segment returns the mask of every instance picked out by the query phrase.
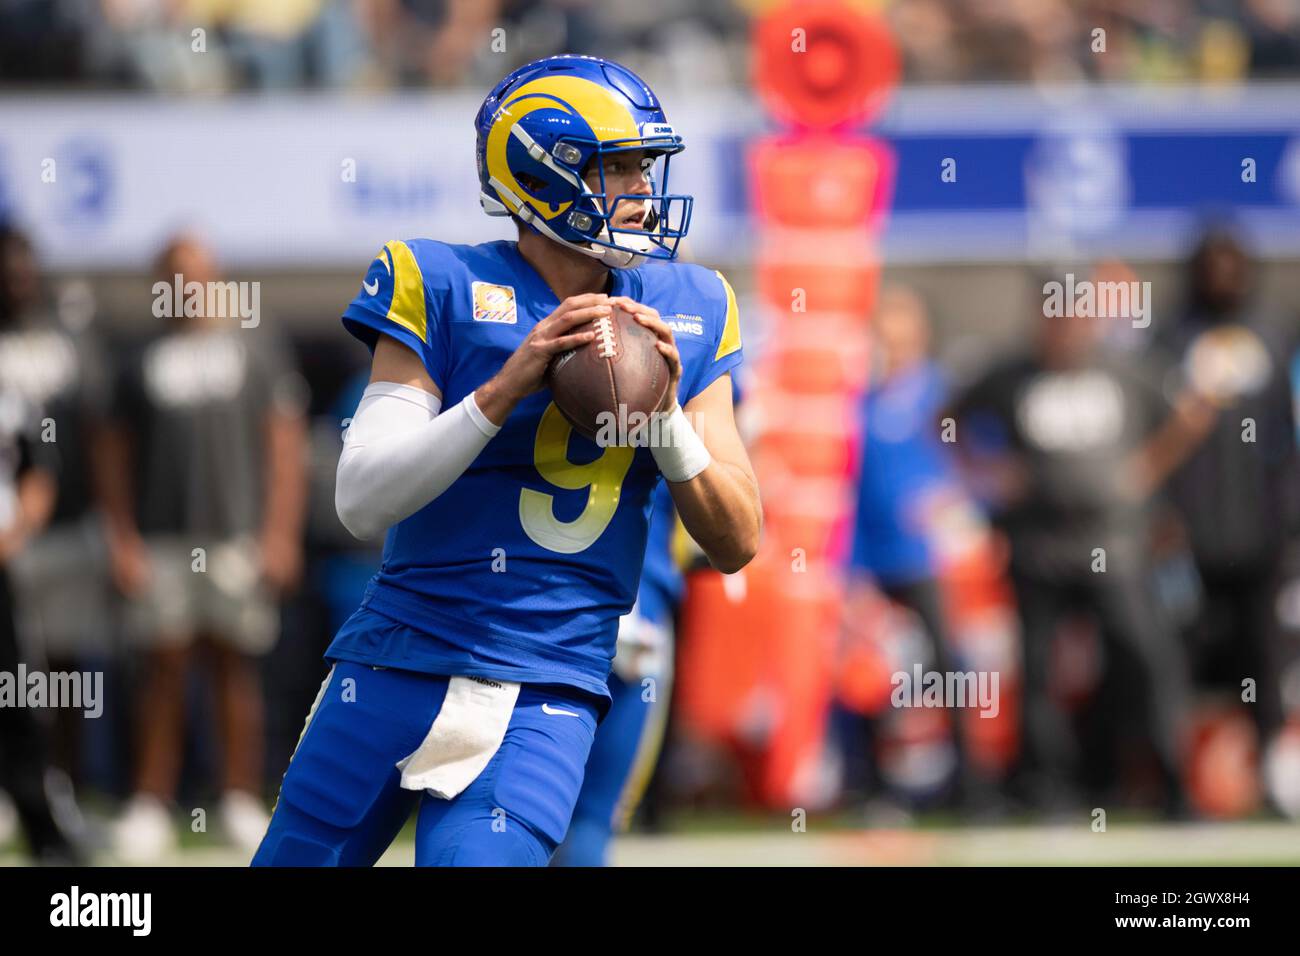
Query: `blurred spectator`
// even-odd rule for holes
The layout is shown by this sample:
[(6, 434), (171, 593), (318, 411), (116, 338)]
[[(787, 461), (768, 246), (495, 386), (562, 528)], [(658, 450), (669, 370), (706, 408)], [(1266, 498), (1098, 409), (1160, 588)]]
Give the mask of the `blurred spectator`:
[(1150, 494), (1208, 427), (1208, 412), (1182, 401), (1172, 410), (1150, 372), (1096, 345), (1104, 319), (1042, 317), (1042, 299), (1035, 301), (1037, 340), (1032, 354), (1003, 362), (974, 383), (955, 403), (958, 441), (954, 444), (972, 485), (987, 501), (1011, 546), (1010, 569), (1022, 624), (1021, 757), (1013, 775), (1015, 788), (1033, 804), (1052, 810), (1069, 808), (1076, 800), (1081, 757), (1073, 724), (1054, 690), (1054, 643), (1068, 612), (1084, 610), (1096, 621), (1105, 650), (1104, 716), (1111, 755), (1137, 731), (1151, 744), (1161, 773), (1167, 812), (1176, 816), (1185, 810), (1181, 765), (1188, 686), (1183, 652), (1152, 588), (1148, 527)]
[[(54, 464), (48, 450), (36, 434), (37, 411), (0, 379), (0, 672), (6, 675), (20, 695), (27, 692), (26, 682), (18, 683), (21, 664), (32, 666), (32, 657), (20, 647), (17, 613), (7, 567), (49, 517), (53, 509), (56, 491)], [(66, 865), (79, 862), (81, 854), (58, 823), (46, 789), (47, 765), (47, 741), (40, 708), (0, 704), (0, 784), (9, 791), (32, 856), (41, 861)]]
[(77, 20), (71, 4), (57, 0), (0, 0), (0, 81), (23, 84), (67, 84), (89, 81), (92, 64), (88, 49), (88, 32), (84, 23)]
[(889, 20), (902, 57), (905, 76), (913, 83), (953, 83), (962, 79), (965, 63), (957, 53), (959, 49), (955, 35), (958, 28), (950, 5), (942, 0), (899, 0), (889, 8)]
[(98, 4), (85, 6), (83, 25), (100, 79), (166, 92), (187, 93), (219, 91), (230, 87), (229, 69), (217, 36), (211, 10), (201, 3), (171, 2), (164, 0), (105, 0)]
[[(860, 606), (855, 590), (876, 587), (895, 603), (917, 614), (927, 647), (924, 668), (950, 674), (960, 670), (953, 657), (950, 628), (938, 579), (942, 544), (939, 540), (943, 513), (963, 497), (948, 450), (939, 439), (937, 420), (946, 398), (946, 378), (930, 357), (930, 327), (924, 303), (912, 290), (902, 287), (884, 288), (872, 327), (876, 372), (863, 403), (863, 430), (856, 513), (846, 608)], [(948, 715), (956, 756), (956, 776), (950, 803), (971, 810), (988, 803), (991, 787), (975, 776), (964, 731), (964, 715), (953, 710)], [(836, 715), (836, 724), (847, 745), (873, 747), (869, 739), (858, 744), (855, 724), (862, 719), (846, 710)], [(874, 753), (846, 754), (846, 766), (852, 769), (861, 755), (874, 776), (880, 776)]]
[(1245, 25), (1250, 56), (1249, 66), (1252, 75), (1262, 77), (1294, 77), (1297, 73), (1297, 65), (1300, 61), (1300, 6), (1292, 0), (1245, 0)]
[[(89, 456), (90, 436), (105, 406), (107, 385), (102, 345), (87, 327), (71, 328), (51, 302), (41, 278), (34, 248), (24, 234), (12, 228), (0, 228), (0, 381), (34, 410), (42, 441), (58, 461), (56, 502), (50, 522), (10, 563), (10, 576), (25, 632), (52, 670), (80, 669), (79, 663), (93, 657), (101, 666), (109, 652), (112, 635), (107, 575), (107, 556), (101, 521), (92, 501)], [(61, 739), (60, 760), (73, 774), (80, 718), (70, 711), (56, 713)]]
[(1300, 512), (1296, 436), (1287, 358), (1289, 351), (1278, 339), (1276, 319), (1256, 304), (1253, 263), (1237, 237), (1216, 227), (1204, 235), (1187, 263), (1187, 299), (1180, 321), (1165, 342), (1192, 386), (1209, 397), (1219, 409), (1218, 421), (1203, 445), (1172, 477), (1170, 493), (1184, 520), (1202, 587), (1204, 604), (1193, 632), (1196, 673), (1202, 683), (1238, 696), (1247, 677), (1255, 682), (1258, 696), (1251, 709), (1263, 747), (1283, 723), (1276, 597), (1283, 576), (1286, 545), (1296, 532)]
[[(302, 562), (301, 541), (305, 491), (304, 401), (302, 381), (267, 331), (240, 328), (237, 319), (209, 316), (171, 318), (175, 325), (148, 341), (120, 370), (99, 455), (99, 490), (107, 514), (114, 579), (128, 600), (127, 629), (143, 650), (145, 676), (138, 695), (136, 791), (114, 832), (118, 851), (127, 859), (154, 859), (175, 841), (167, 806), (175, 796), (184, 740), (187, 671), (200, 660), (214, 679), (222, 755), (220, 822), (235, 844), (253, 849), (269, 821), (261, 801), (263, 724), (261, 686), (254, 657), (270, 649), (279, 635), (278, 595), (297, 584)], [(168, 243), (158, 263), (159, 283), (212, 283), (219, 277), (210, 252), (200, 241), (183, 236)]]
[(276, 4), (249, 0), (228, 0), (219, 4), (221, 32), (239, 86), (254, 89), (287, 89), (304, 86), (348, 87), (361, 80), (366, 58), (366, 37), (357, 15), (367, 4), (348, 0), (277, 0)]
[[(430, 85), (445, 86), (461, 82), (467, 75), (476, 57), (486, 54), (490, 48), (492, 28), (498, 27), (499, 0), (401, 0), (393, 34), (400, 60), (411, 72), (399, 78), (404, 81), (422, 80)], [(511, 38), (508, 31), (504, 38), (508, 51)]]

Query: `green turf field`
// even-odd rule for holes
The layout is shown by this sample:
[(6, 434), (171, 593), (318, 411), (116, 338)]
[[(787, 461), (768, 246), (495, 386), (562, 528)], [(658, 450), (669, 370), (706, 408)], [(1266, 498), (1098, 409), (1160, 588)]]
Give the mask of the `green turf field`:
[[(614, 864), (622, 866), (813, 866), (978, 865), (1017, 866), (1096, 865), (1300, 865), (1300, 824), (1263, 822), (1204, 823), (1173, 825), (1121, 822), (1110, 825), (1106, 832), (1093, 832), (1089, 823), (982, 827), (921, 827), (909, 829), (850, 829), (830, 820), (823, 826), (811, 818), (806, 832), (795, 832), (764, 819), (732, 816), (705, 829), (700, 821), (658, 836), (637, 834), (621, 837), (614, 849)], [(247, 858), (208, 835), (187, 835), (181, 850), (161, 863), (175, 866), (242, 866)], [(379, 865), (412, 865), (414, 854), (411, 826), (407, 828)], [(0, 850), (0, 865), (22, 865), (23, 859), (12, 845)], [(112, 864), (106, 856), (98, 862)]]

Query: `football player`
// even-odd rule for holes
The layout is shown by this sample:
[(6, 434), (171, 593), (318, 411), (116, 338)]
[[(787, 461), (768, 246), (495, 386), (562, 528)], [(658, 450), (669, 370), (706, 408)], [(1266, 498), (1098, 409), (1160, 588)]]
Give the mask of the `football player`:
[[(427, 239), (388, 242), (373, 262), (342, 321), (373, 352), (371, 378), (349, 428), (339, 463), (336, 502), (341, 521), (359, 538), (387, 532), (381, 568), (325, 655), (332, 665), (282, 783), (279, 802), (253, 865), (370, 865), (379, 857), (418, 803), (416, 865), (545, 865), (566, 833), (597, 724), (609, 707), (608, 679), (619, 619), (633, 607), (645, 549), (652, 491), (664, 479), (684, 525), (719, 571), (738, 571), (756, 552), (762, 522), (757, 485), (733, 418), (730, 373), (742, 360), (735, 294), (720, 273), (672, 261), (689, 224), (692, 198), (667, 192), (668, 161), (685, 147), (651, 90), (629, 70), (601, 58), (559, 55), (511, 72), (487, 97), (476, 118), (481, 204), (487, 213), (515, 218), (520, 238), (465, 247)], [(670, 397), (655, 447), (599, 446), (573, 431), (544, 388), (551, 359), (594, 339), (585, 325), (618, 305), (655, 334), (670, 371)]]

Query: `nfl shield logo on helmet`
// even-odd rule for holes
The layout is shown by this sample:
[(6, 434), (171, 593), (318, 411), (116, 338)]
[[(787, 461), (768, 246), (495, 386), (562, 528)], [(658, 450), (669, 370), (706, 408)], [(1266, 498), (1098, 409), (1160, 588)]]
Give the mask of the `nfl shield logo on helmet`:
[(517, 317), (515, 290), (510, 286), (474, 281), (472, 285), (474, 305), (473, 316), (474, 321), (495, 322), (507, 324), (516, 324)]

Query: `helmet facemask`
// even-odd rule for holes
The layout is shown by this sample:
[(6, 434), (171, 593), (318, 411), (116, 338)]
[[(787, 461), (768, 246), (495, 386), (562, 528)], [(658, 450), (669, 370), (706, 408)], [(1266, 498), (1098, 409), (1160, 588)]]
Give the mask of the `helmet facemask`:
[[(685, 148), (678, 136), (657, 136), (606, 142), (568, 138), (557, 141), (548, 154), (517, 124), (512, 130), (515, 146), (532, 159), (537, 176), (515, 172), (516, 181), (535, 199), (548, 204), (570, 203), (570, 211), (549, 222), (537, 215), (527, 203), (490, 203), (485, 193), (483, 206), (491, 215), (510, 212), (552, 240), (616, 268), (634, 268), (648, 259), (673, 260), (689, 226), (694, 197), (666, 192), (671, 157)], [(650, 192), (609, 195), (604, 164), (610, 155), (644, 150)], [(614, 226), (623, 202), (646, 203), (646, 215), (640, 227)], [(582, 173), (593, 163), (599, 175), (599, 190), (592, 191)], [(505, 191), (504, 185), (492, 180), (498, 197)], [(507, 193), (505, 200), (520, 198)]]
[[(583, 177), (583, 189), (566, 218), (568, 225), (584, 236), (588, 249), (583, 251), (600, 259), (607, 265), (623, 268), (635, 267), (648, 259), (670, 260), (676, 257), (679, 243), (688, 230), (693, 201), (692, 197), (668, 192), (670, 158), (683, 148), (679, 142), (643, 139), (586, 145), (586, 163), (595, 165), (600, 187), (593, 191)], [(648, 192), (611, 194), (606, 178), (605, 163), (611, 155), (643, 151), (642, 172), (648, 182)], [(640, 224), (614, 226), (623, 218), (623, 203), (645, 206), (645, 214)]]

